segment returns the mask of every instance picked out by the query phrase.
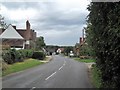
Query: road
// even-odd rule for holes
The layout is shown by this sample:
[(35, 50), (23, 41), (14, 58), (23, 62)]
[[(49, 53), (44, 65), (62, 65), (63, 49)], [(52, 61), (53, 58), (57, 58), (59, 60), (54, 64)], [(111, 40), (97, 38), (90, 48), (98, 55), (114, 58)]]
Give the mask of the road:
[(85, 64), (66, 57), (55, 55), (57, 56), (53, 56), (53, 60), (48, 63), (37, 66), (33, 68), (29, 69), (16, 73), (9, 75), (4, 77), (2, 81), (3, 87), (4, 88), (92, 88), (92, 86), (89, 79), (87, 71), (87, 68)]

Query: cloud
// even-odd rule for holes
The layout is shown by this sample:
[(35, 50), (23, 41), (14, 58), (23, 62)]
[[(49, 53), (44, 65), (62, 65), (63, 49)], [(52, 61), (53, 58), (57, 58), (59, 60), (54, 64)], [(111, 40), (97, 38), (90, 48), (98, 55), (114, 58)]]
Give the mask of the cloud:
[(75, 45), (76, 42), (78, 42), (80, 36), (82, 36), (82, 30), (85, 25), (86, 21), (86, 19), (85, 19), (89, 12), (86, 9), (86, 8), (89, 3), (89, 1), (88, 0), (84, 0), (82, 3), (80, 0), (42, 0), (39, 2), (8, 2), (4, 3), (4, 1), (1, 5), (1, 14), (4, 16), (7, 23), (16, 23), (17, 27), (20, 28), (25, 28), (25, 21), (28, 19), (30, 21), (32, 29), (36, 30), (37, 31), (37, 35), (40, 36), (40, 35), (44, 36), (46, 44), (63, 45)]

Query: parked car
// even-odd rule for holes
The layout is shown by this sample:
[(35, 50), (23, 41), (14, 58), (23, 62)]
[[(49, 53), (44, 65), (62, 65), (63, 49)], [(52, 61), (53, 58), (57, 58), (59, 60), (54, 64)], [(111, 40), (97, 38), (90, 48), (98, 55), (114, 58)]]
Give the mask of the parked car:
[(72, 57), (75, 55), (72, 53), (70, 53), (69, 56)]

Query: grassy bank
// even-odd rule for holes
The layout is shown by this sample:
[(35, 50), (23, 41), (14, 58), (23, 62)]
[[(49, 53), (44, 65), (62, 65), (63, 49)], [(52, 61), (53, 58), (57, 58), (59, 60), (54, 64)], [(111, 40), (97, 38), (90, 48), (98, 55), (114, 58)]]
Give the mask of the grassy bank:
[(28, 59), (23, 62), (18, 62), (14, 64), (10, 65), (7, 66), (7, 69), (2, 72), (2, 76), (5, 76), (12, 73), (21, 71), (35, 66), (42, 64), (44, 62), (40, 62), (40, 60), (30, 59)]
[(76, 60), (82, 62), (88, 63), (95, 62), (95, 60), (93, 59), (86, 59), (74, 58)]
[(92, 81), (91, 79), (93, 85), (94, 85), (95, 88), (100, 88), (101, 84), (101, 78), (100, 74), (102, 73), (100, 71), (96, 66), (95, 64), (94, 66), (91, 70), (92, 76), (91, 77)]

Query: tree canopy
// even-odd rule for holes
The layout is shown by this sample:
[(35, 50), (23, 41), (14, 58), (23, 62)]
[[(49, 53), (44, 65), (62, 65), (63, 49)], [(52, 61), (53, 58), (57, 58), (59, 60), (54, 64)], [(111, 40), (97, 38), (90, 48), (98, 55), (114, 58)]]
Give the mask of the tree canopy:
[(36, 50), (42, 50), (42, 47), (43, 49), (46, 45), (44, 41), (44, 37), (41, 36), (37, 38), (36, 43)]

